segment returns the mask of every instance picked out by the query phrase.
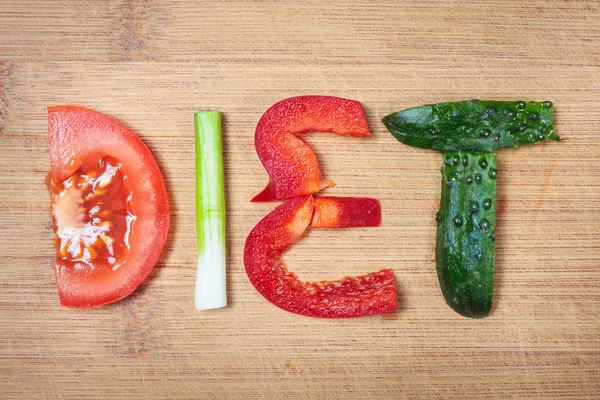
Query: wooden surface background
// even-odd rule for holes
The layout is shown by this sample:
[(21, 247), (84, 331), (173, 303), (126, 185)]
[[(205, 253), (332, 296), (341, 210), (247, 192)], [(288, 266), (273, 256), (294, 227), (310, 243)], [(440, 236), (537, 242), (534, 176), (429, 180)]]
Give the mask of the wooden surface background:
[[(474, 399), (600, 399), (600, 4), (595, 1), (528, 0), (454, 1), (192, 1), (1, 1), (0, 6), (0, 392), (2, 398), (77, 399), (86, 398), (293, 399), (423, 398)], [(54, 252), (49, 197), (43, 182), (49, 169), (46, 106), (73, 103), (112, 115), (142, 137), (155, 154), (169, 187), (172, 220), (169, 238), (161, 260), (147, 281), (128, 299), (96, 310), (71, 310), (59, 306), (53, 271)], [(330, 279), (392, 267), (400, 290), (400, 309), (392, 314), (348, 320), (313, 319), (283, 312), (263, 299), (248, 282), (242, 262), (244, 240), (251, 229), (274, 205), (248, 202), (268, 179), (254, 151), (253, 132), (260, 115), (275, 101), (300, 94), (325, 94), (357, 99), (364, 103), (373, 137), (361, 140), (324, 134), (309, 135), (326, 177), (338, 183), (329, 195), (372, 196), (382, 201), (383, 224), (380, 228), (309, 232), (286, 256), (289, 267), (304, 279)], [(565, 140), (499, 153), (497, 253), (494, 310), (486, 320), (468, 320), (450, 310), (440, 293), (434, 267), (435, 215), (439, 201), (441, 157), (435, 153), (398, 144), (378, 121), (386, 114), (409, 106), (468, 98), (550, 100), (556, 105), (556, 127)], [(194, 186), (193, 112), (204, 108), (223, 110), (228, 204), (228, 292), (230, 305), (225, 309), (197, 313), (193, 306), (196, 252)]]

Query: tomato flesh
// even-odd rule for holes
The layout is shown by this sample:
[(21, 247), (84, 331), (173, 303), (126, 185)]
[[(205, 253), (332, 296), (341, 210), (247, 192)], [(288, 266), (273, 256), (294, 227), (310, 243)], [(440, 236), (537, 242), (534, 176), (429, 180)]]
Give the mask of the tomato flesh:
[(79, 107), (60, 106), (49, 108), (49, 133), (51, 169), (47, 182), (51, 194), (56, 250), (56, 278), (61, 304), (70, 307), (95, 307), (122, 299), (132, 293), (147, 277), (159, 258), (167, 236), (169, 217), (167, 195), (162, 176), (150, 151), (137, 136), (115, 120), (95, 111)]
[(57, 262), (72, 268), (83, 275), (92, 273), (101, 274), (116, 270), (124, 264), (130, 248), (129, 237), (137, 219), (131, 201), (133, 194), (122, 169), (122, 163), (108, 158), (99, 160), (88, 168), (80, 168), (72, 175), (61, 182), (50, 182), (49, 187), (51, 192), (54, 227), (56, 235)]

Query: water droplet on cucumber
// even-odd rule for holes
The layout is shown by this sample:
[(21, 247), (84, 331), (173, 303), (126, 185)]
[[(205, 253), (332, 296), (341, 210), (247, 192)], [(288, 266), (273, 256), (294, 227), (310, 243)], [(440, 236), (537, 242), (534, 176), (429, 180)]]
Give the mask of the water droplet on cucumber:
[(462, 216), (458, 215), (454, 217), (453, 221), (455, 226), (457, 227), (461, 227), (463, 224), (463, 220)]
[(484, 230), (488, 230), (490, 227), (489, 221), (485, 220), (487, 219), (482, 219), (480, 223), (480, 227)]

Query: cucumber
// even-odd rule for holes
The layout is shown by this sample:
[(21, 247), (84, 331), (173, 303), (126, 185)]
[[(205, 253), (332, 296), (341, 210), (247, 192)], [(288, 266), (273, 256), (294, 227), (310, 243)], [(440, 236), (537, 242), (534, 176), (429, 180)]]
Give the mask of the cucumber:
[(547, 101), (541, 102), (468, 100), (468, 101), (433, 104), (411, 108), (388, 115), (381, 120), (394, 137), (401, 142), (414, 147), (438, 150), (443, 154), (441, 203), (437, 218), (436, 268), (442, 292), (449, 306), (462, 315), (474, 318), (487, 316), (491, 310), (493, 291), (496, 194), (496, 156), (494, 151), (550, 140), (562, 140), (554, 129), (553, 103)]
[(554, 131), (553, 116), (553, 104), (548, 101), (543, 102), (503, 101), (489, 101), (469, 100), (469, 101), (441, 103), (411, 108), (386, 116), (382, 121), (395, 138), (401, 142), (414, 147), (444, 151), (495, 151), (500, 149), (516, 147), (520, 145), (537, 143), (546, 140), (560, 140), (560, 136)]
[(440, 209), (436, 217), (438, 223), (436, 249), (436, 266), (441, 290), (449, 306), (462, 315), (475, 318), (487, 316), (492, 306), (494, 263), (496, 176), (496, 157), (495, 153), (455, 152), (443, 152), (442, 185)]

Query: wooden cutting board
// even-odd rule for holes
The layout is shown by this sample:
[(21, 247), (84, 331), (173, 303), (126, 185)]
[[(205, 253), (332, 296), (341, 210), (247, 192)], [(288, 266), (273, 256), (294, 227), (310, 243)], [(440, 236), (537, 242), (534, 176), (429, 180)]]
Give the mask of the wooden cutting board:
[[(600, 95), (600, 4), (594, 1), (287, 1), (62, 1), (2, 0), (0, 12), (0, 398), (47, 399), (115, 398), (264, 399), (406, 398), (497, 399), (600, 398)], [(43, 181), (49, 169), (46, 106), (61, 104), (84, 105), (112, 116), (140, 135), (156, 156), (168, 185), (172, 222), (164, 254), (148, 279), (130, 298), (96, 310), (73, 310), (60, 307), (54, 281), (54, 253), (49, 198)], [(397, 313), (347, 320), (312, 319), (283, 312), (263, 299), (249, 283), (243, 267), (243, 244), (251, 228), (275, 206), (248, 202), (268, 180), (254, 150), (253, 131), (260, 116), (274, 101), (300, 94), (326, 94), (361, 100), (368, 116), (373, 138), (355, 139), (320, 133), (306, 137), (317, 153), (325, 176), (338, 184), (327, 195), (378, 197), (384, 210), (381, 228), (311, 231), (285, 255), (290, 268), (305, 280), (324, 280), (392, 267), (401, 293)], [(438, 153), (401, 146), (386, 131), (379, 119), (392, 111), (420, 104), (473, 98), (554, 101), (557, 127), (564, 140), (499, 153), (496, 277), (493, 314), (483, 320), (468, 320), (450, 310), (440, 293), (434, 267), (435, 213), (439, 203), (441, 158)], [(223, 111), (228, 205), (228, 308), (198, 313), (193, 306), (196, 252), (194, 178), (193, 113), (203, 108)]]

